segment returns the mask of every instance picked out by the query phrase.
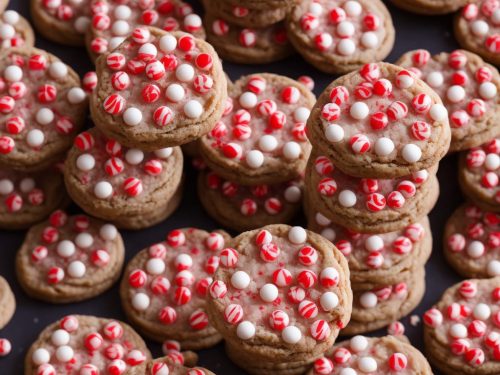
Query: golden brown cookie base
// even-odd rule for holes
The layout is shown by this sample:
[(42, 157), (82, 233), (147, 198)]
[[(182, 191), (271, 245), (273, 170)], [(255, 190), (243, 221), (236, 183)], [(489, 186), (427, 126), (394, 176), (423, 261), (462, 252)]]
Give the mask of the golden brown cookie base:
[(5, 279), (0, 276), (0, 329), (4, 328), (8, 324), (15, 312), (16, 307), (16, 303), (14, 295), (9, 285)]

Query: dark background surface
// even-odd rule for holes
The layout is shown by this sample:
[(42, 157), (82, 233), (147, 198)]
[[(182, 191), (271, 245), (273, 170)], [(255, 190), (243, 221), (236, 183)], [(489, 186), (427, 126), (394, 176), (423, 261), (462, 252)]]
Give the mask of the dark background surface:
[[(15, 253), (23, 241), (24, 231), (13, 232), (0, 231), (0, 274), (6, 278), (12, 287), (17, 299), (17, 308), (15, 316), (8, 326), (0, 331), (0, 337), (8, 338), (12, 343), (13, 348), (10, 355), (0, 359), (0, 375), (15, 375), (23, 373), (23, 362), (26, 351), (44, 327), (68, 314), (88, 314), (125, 320), (120, 304), (117, 286), (97, 298), (80, 303), (60, 306), (36, 301), (27, 297), (17, 285), (14, 270)], [(453, 155), (447, 157), (442, 161), (438, 175), (441, 186), (441, 196), (436, 206), (430, 215), (434, 240), (433, 254), (427, 266), (427, 290), (424, 300), (413, 313), (420, 316), (438, 300), (445, 289), (460, 280), (458, 276), (446, 263), (442, 254), (442, 233), (447, 218), (463, 200), (457, 181), (457, 158)], [(387, 61), (394, 62), (406, 51), (419, 48), (426, 48), (432, 53), (451, 51), (458, 47), (452, 33), (452, 16), (426, 17), (404, 12), (388, 4), (396, 29), (396, 44)], [(181, 227), (192, 226), (210, 230), (218, 228), (217, 224), (207, 216), (196, 197), (195, 182), (196, 173), (190, 166), (186, 165), (187, 180), (183, 202), (175, 214), (159, 225), (139, 232), (121, 231), (125, 241), (127, 261), (140, 250), (157, 241), (161, 241), (170, 230)], [(301, 75), (310, 75), (316, 82), (315, 92), (317, 96), (335, 77), (321, 73), (305, 63), (299, 55), (294, 55), (286, 60), (272, 64), (259, 66), (244, 66), (224, 63), (225, 70), (233, 81), (244, 74), (260, 72), (272, 72), (296, 78)], [(81, 76), (93, 68), (84, 48), (72, 48), (54, 44), (37, 35), (36, 47), (48, 50), (73, 67)], [(223, 344), (219, 344), (213, 349), (200, 351), (200, 365), (207, 367), (219, 375), (245, 374), (230, 362), (224, 354)], [(407, 334), (414, 345), (423, 351), (422, 334), (422, 323), (414, 327), (409, 324), (409, 316), (401, 320), (405, 325)], [(9, 9), (14, 9), (29, 19), (29, 0), (12, 0)], [(161, 345), (148, 341), (148, 345), (155, 357), (161, 355)], [(190, 0), (200, 13), (199, 5), (194, 0)], [(382, 335), (387, 334), (384, 329), (376, 333)], [(304, 218), (299, 217), (298, 222), (303, 224)], [(72, 211), (78, 212), (79, 208), (73, 207)]]

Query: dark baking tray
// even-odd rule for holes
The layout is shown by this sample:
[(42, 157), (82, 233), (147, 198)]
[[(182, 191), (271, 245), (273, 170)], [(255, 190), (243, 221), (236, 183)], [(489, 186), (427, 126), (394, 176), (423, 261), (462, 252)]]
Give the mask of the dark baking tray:
[[(14, 232), (0, 231), (0, 274), (8, 280), (14, 291), (17, 301), (17, 308), (15, 316), (8, 326), (0, 331), (0, 336), (10, 339), (14, 348), (9, 356), (0, 359), (0, 375), (14, 375), (23, 374), (23, 362), (26, 351), (44, 327), (67, 314), (88, 314), (125, 320), (120, 304), (117, 286), (97, 298), (80, 303), (67, 305), (53, 305), (40, 302), (27, 297), (17, 284), (14, 269), (15, 254), (23, 239), (25, 233), (21, 231)], [(456, 177), (457, 159), (454, 154), (445, 158), (441, 163), (438, 175), (441, 185), (441, 196), (431, 215), (431, 219), (434, 242), (433, 254), (426, 267), (427, 273), (426, 279), (427, 289), (424, 299), (414, 313), (420, 315), (439, 299), (445, 289), (461, 279), (446, 263), (442, 254), (442, 233), (447, 218), (463, 200)], [(452, 32), (452, 16), (427, 17), (406, 13), (388, 4), (397, 31), (395, 48), (387, 60), (393, 62), (406, 51), (421, 48), (427, 49), (432, 53), (451, 51), (458, 47)], [(204, 212), (196, 196), (196, 174), (187, 161), (186, 166), (186, 175), (189, 183), (185, 184), (184, 198), (182, 204), (175, 214), (164, 222), (151, 228), (139, 232), (122, 231), (126, 246), (127, 261), (139, 251), (155, 241), (163, 240), (167, 232), (172, 229), (189, 226), (198, 227), (209, 230), (218, 228), (217, 224)], [(225, 63), (224, 68), (232, 80), (245, 74), (259, 72), (272, 72), (296, 78), (305, 74), (314, 78), (316, 84), (315, 93), (319, 94), (335, 77), (321, 73), (303, 61), (299, 55), (294, 55), (286, 60), (272, 64), (259, 66), (245, 66)], [(36, 46), (54, 54), (73, 67), (81, 76), (93, 68), (84, 48), (72, 48), (52, 43), (37, 35)], [(200, 364), (220, 375), (241, 374), (246, 373), (230, 362), (225, 355), (223, 345), (219, 344), (213, 349), (200, 351)], [(422, 322), (415, 327), (409, 324), (409, 316), (403, 320), (407, 334), (414, 345), (423, 351), (422, 332)], [(11, 0), (10, 9), (14, 9), (29, 19), (29, 0)], [(161, 346), (148, 340), (148, 345), (155, 357), (161, 355)], [(384, 329), (376, 333), (382, 335), (387, 334)], [(303, 217), (298, 217), (297, 222), (303, 224)], [(79, 212), (78, 208), (72, 207), (72, 211)], [(193, 2), (199, 12), (199, 5)]]

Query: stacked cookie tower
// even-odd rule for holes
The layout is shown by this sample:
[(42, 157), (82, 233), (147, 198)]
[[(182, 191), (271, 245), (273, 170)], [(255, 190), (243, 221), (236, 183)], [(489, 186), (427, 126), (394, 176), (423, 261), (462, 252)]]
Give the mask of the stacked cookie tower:
[(343, 332), (347, 334), (366, 332), (382, 327), (407, 314), (420, 302), (425, 288), (424, 266), (430, 254), (432, 241), (427, 215), (437, 201), (439, 186), (435, 175), (439, 161), (448, 151), (451, 137), (447, 111), (438, 95), (414, 74), (402, 68), (386, 63), (372, 63), (334, 81), (322, 94), (312, 111), (307, 124), (307, 129), (313, 148), (305, 174), (306, 209), (310, 227), (332, 241), (349, 259), (354, 300), (352, 319)]
[(301, 207), (302, 189), (302, 178), (311, 147), (305, 134), (305, 124), (315, 100), (314, 94), (301, 83), (287, 77), (266, 73), (261, 73), (242, 77), (229, 87), (229, 95), (222, 117), (208, 134), (202, 137), (199, 143), (199, 148), (208, 168), (200, 173), (198, 184), (199, 198), (208, 213), (217, 221), (226, 227), (239, 231), (254, 229), (268, 224), (289, 222)]

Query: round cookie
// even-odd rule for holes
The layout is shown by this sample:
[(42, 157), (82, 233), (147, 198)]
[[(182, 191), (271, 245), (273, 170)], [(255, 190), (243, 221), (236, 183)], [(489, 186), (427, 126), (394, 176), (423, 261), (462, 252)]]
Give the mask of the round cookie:
[(219, 253), (230, 239), (226, 233), (212, 232), (191, 228), (174, 230), (167, 234), (166, 241), (154, 244), (138, 253), (127, 265), (120, 287), (120, 295), (123, 308), (129, 320), (146, 336), (160, 343), (167, 339), (173, 339), (179, 341), (182, 348), (196, 350), (211, 347), (220, 341), (221, 337), (207, 319), (205, 296), (212, 281), (212, 277), (220, 262)]
[(30, 348), (25, 359), (24, 375), (57, 374), (73, 373), (77, 374), (109, 374), (144, 375), (146, 367), (151, 355), (142, 338), (128, 325), (120, 321), (90, 316), (75, 315), (67, 316), (45, 328)]
[(51, 213), (58, 208), (66, 206), (70, 201), (65, 191), (62, 174), (55, 166), (52, 169), (32, 174), (17, 172), (7, 169), (0, 169), (0, 207), (0, 228), (8, 230), (29, 228), (30, 226), (43, 220)]
[(1, 49), (6, 49), (14, 47), (34, 47), (35, 39), (34, 33), (28, 21), (17, 12), (13, 10), (7, 10), (1, 14), (0, 27), (0, 41)]
[(381, 178), (392, 178), (401, 177), (435, 165), (448, 152), (451, 136), (447, 111), (438, 95), (425, 83), (406, 70), (388, 63), (371, 63), (363, 66), (360, 70), (341, 77), (331, 83), (321, 95), (313, 109), (307, 123), (309, 139), (319, 152), (331, 158), (337, 167), (347, 174), (358, 177)]
[(0, 166), (23, 171), (37, 171), (47, 168), (62, 159), (85, 120), (87, 109), (87, 95), (80, 85), (80, 80), (76, 72), (53, 55), (35, 48), (10, 48), (0, 54), (0, 123), (5, 124), (0, 130)]
[(432, 364), (443, 373), (447, 375), (459, 374), (468, 375), (492, 375), (500, 373), (500, 347), (498, 343), (498, 328), (500, 324), (500, 277), (488, 279), (478, 280), (466, 280), (447, 289), (438, 303), (424, 314), (424, 338), (427, 357)]
[(258, 228), (264, 225), (290, 222), (300, 210), (302, 205), (302, 193), (303, 185), (301, 179), (278, 184), (247, 186), (223, 179), (213, 172), (206, 170), (199, 172), (198, 181), (198, 196), (207, 213), (215, 220), (223, 226), (239, 232)]
[(181, 30), (192, 34), (204, 40), (205, 36), (201, 18), (193, 12), (192, 6), (181, 0), (158, 1), (154, 0), (124, 2), (120, 0), (108, 0), (105, 7), (98, 4), (93, 6), (91, 22), (86, 34), (86, 46), (91, 58), (94, 62), (97, 57), (114, 49), (125, 40), (128, 35), (139, 25), (154, 26), (170, 32)]
[(209, 168), (225, 179), (246, 185), (267, 184), (275, 184), (292, 180), (302, 175), (311, 149), (305, 131), (305, 124), (314, 103), (314, 95), (299, 82), (286, 77), (267, 73), (260, 73), (242, 77), (229, 88), (229, 98), (226, 104), (223, 116), (211, 131), (200, 140), (200, 150)]
[(341, 331), (341, 335), (352, 335), (370, 332), (387, 326), (391, 323), (398, 320), (407, 315), (417, 307), (422, 300), (425, 293), (425, 271), (422, 264), (421, 268), (414, 269), (409, 278), (394, 284), (382, 284), (369, 286), (363, 285), (359, 291), (354, 283), (353, 286), (353, 306), (351, 320), (347, 326)]
[[(84, 36), (90, 24), (91, 8), (92, 0), (56, 0), (52, 1), (42, 0), (30, 0), (30, 8), (32, 20), (37, 31), (50, 41), (66, 45), (75, 46), (84, 46)], [(102, 2), (97, 3), (102, 4)]]
[(84, 215), (69, 216), (63, 211), (55, 211), (48, 220), (33, 227), (29, 230), (16, 256), (16, 268), (18, 281), (27, 294), (35, 298), (54, 303), (67, 303), (85, 300), (101, 294), (112, 286), (120, 276), (124, 260), (124, 245), (122, 239), (115, 226)]
[(450, 53), (442, 53), (432, 56), (425, 50), (414, 50), (406, 53), (395, 63), (407, 69), (423, 80), (440, 95), (448, 111), (452, 137), (450, 151), (458, 151), (478, 146), (496, 136), (500, 134), (500, 99), (497, 93), (500, 89), (500, 76), (496, 68), (486, 63), (478, 56), (470, 52), (462, 50), (456, 50)]
[(500, 9), (498, 0), (479, 0), (475, 1), (470, 1), (455, 18), (454, 30), (456, 39), (463, 48), (478, 54), (487, 61), (495, 65), (500, 65)]
[(439, 195), (439, 184), (436, 177), (437, 165), (428, 170), (422, 170), (405, 177), (390, 179), (357, 178), (346, 175), (326, 156), (317, 156), (314, 152), (310, 159), (306, 170), (305, 183), (306, 194), (312, 206), (333, 222), (355, 231), (375, 234), (396, 231), (401, 229), (419, 220), (430, 212), (434, 206)]
[(188, 364), (198, 356), (193, 352), (173, 352), (164, 357), (153, 360), (152, 362), (148, 364), (145, 375), (166, 375), (170, 374), (175, 375), (216, 375), (212, 372), (204, 368), (198, 367), (191, 368), (196, 364)]
[(401, 0), (390, 0), (393, 4), (402, 9), (407, 11), (419, 14), (428, 15), (438, 15), (452, 13), (456, 11), (465, 5), (466, 5), (469, 0)]
[(334, 342), (339, 330), (348, 323), (351, 310), (352, 299), (347, 262), (341, 253), (325, 238), (299, 227), (292, 227), (280, 224), (267, 226), (261, 229), (246, 232), (235, 238), (231, 243), (232, 248), (225, 248), (220, 254), (220, 266), (209, 289), (208, 310), (211, 321), (225, 339), (229, 356), (252, 374), (290, 374), (303, 373), (312, 362)]
[(206, 25), (207, 39), (214, 47), (222, 59), (235, 63), (246, 64), (265, 64), (281, 60), (289, 56), (294, 53), (293, 48), (289, 42), (284, 23), (280, 22), (261, 28), (244, 28), (218, 17), (214, 16), (209, 10), (205, 13), (204, 20), (204, 24)]
[(227, 84), (220, 61), (212, 47), (204, 41), (184, 32), (168, 32), (152, 27), (137, 27), (117, 49), (99, 59), (96, 63), (98, 85), (91, 98), (91, 113), (96, 126), (108, 136), (129, 147), (136, 147), (147, 151), (184, 144), (196, 139), (210, 131), (222, 115), (227, 94)]
[(466, 278), (485, 278), (489, 277), (500, 276), (500, 263), (498, 253), (500, 249), (500, 216), (494, 213), (484, 211), (477, 207), (471, 204), (465, 204), (456, 209), (448, 220), (445, 228), (443, 240), (444, 244), (444, 253), (449, 264), (461, 275)]
[(405, 337), (386, 336), (382, 337), (372, 337), (356, 336), (351, 339), (341, 342), (332, 347), (322, 358), (316, 360), (313, 369), (308, 372), (307, 375), (324, 375), (357, 374), (357, 371), (374, 375), (385, 375), (391, 373), (414, 375), (432, 375), (433, 373), (429, 364), (421, 352), (411, 345)]
[(499, 185), (500, 163), (500, 138), (496, 138), (486, 143), (479, 147), (461, 153), (459, 161), (459, 183), (464, 193), (478, 206), (487, 211), (500, 212), (500, 189)]
[(382, 60), (386, 58), (393, 48), (395, 37), (395, 32), (390, 13), (380, 0), (304, 0), (294, 6), (288, 15), (286, 23), (289, 37), (296, 50), (312, 65), (323, 72), (333, 74), (341, 74), (350, 72), (369, 62)]
[(180, 202), (182, 191), (183, 156), (179, 147), (159, 149), (153, 152), (144, 152), (137, 149), (127, 149), (115, 140), (106, 138), (95, 128), (79, 134), (75, 140), (74, 146), (70, 151), (66, 160), (64, 175), (66, 187), (70, 196), (85, 212), (102, 219), (112, 221), (119, 227), (129, 229), (139, 229), (151, 226), (165, 219), (175, 210)]
[(9, 285), (5, 279), (0, 275), (0, 329), (4, 328), (8, 324), (15, 312), (16, 307), (16, 303), (14, 295)]

